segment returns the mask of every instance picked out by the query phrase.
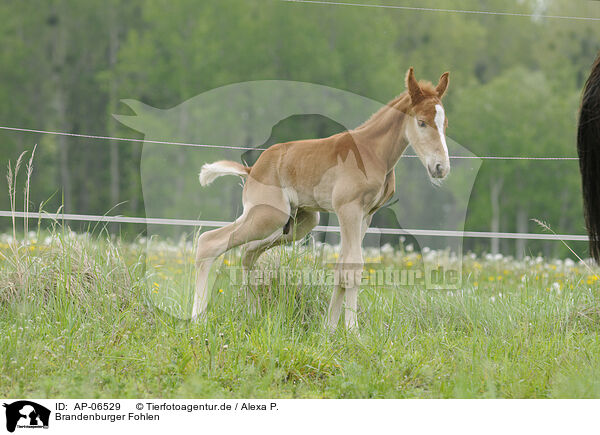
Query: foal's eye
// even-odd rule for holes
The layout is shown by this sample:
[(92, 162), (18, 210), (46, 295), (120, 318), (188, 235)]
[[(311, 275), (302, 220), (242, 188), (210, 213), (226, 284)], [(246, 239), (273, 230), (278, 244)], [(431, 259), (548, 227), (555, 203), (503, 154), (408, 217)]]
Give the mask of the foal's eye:
[(419, 127), (423, 128), (427, 126), (425, 125), (427, 125), (425, 121), (419, 120), (418, 123)]

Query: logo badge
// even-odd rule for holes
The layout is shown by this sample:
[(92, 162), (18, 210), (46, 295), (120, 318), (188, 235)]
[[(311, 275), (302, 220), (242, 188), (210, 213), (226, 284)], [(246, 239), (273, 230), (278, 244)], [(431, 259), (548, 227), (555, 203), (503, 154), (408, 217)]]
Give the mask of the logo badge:
[(31, 401), (21, 400), (23, 401), (17, 401), (10, 404), (2, 404), (6, 409), (6, 427), (9, 432), (14, 432), (16, 428), (48, 428), (50, 415), (51, 411), (43, 406)]

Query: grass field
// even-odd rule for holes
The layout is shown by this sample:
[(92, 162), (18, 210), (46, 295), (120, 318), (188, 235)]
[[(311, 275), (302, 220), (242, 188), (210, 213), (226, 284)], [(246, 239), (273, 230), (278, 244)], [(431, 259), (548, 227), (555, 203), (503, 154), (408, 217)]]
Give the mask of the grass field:
[[(600, 397), (600, 296), (598, 271), (579, 263), (528, 258), (523, 261), (502, 257), (466, 255), (463, 260), (463, 285), (456, 291), (425, 290), (421, 287), (389, 288), (363, 287), (359, 297), (360, 336), (341, 329), (330, 335), (323, 326), (331, 288), (317, 285), (298, 285), (274, 279), (257, 289), (261, 295), (261, 314), (250, 315), (238, 286), (230, 284), (228, 272), (240, 262), (237, 251), (223, 258), (205, 324), (184, 321), (185, 309), (176, 308), (190, 296), (175, 287), (184, 286), (192, 271), (190, 244), (157, 243), (146, 252), (146, 241), (131, 243), (111, 242), (107, 236), (77, 235), (58, 225), (50, 234), (32, 233), (26, 238), (1, 237), (0, 248), (0, 397), (79, 397), (102, 398), (152, 397), (351, 398), (494, 398)], [(291, 249), (277, 249), (260, 262), (259, 267), (316, 268), (336, 258), (335, 248), (323, 247), (317, 252), (311, 244)], [(422, 257), (409, 249), (386, 249), (374, 259), (364, 273), (377, 273), (378, 268), (418, 268)]]

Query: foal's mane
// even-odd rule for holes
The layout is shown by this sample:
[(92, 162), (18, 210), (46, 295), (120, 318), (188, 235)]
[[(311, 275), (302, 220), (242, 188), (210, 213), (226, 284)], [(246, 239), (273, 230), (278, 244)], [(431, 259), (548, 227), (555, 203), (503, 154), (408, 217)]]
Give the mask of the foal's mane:
[[(369, 125), (375, 124), (383, 118), (385, 114), (389, 113), (388, 110), (390, 107), (400, 111), (405, 114), (407, 113), (410, 107), (410, 99), (408, 96), (408, 91), (405, 91), (393, 99), (383, 106), (368, 119), (356, 128), (356, 130), (361, 129)], [(419, 84), (422, 92), (426, 98), (431, 97), (437, 97), (438, 95), (434, 85), (428, 81), (420, 81)]]

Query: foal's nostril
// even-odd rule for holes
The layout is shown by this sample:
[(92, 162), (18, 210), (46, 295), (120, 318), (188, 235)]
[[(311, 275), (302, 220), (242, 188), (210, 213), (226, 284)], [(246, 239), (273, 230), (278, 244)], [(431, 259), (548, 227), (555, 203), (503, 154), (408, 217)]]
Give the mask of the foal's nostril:
[(432, 178), (444, 178), (447, 172), (447, 170), (446, 165), (445, 167), (443, 163), (437, 163), (427, 166), (429, 173)]

